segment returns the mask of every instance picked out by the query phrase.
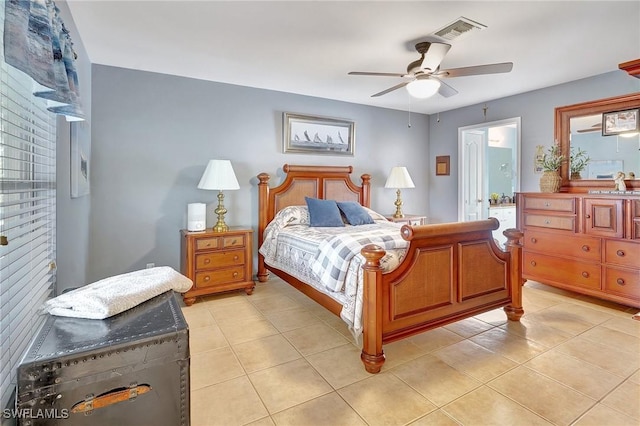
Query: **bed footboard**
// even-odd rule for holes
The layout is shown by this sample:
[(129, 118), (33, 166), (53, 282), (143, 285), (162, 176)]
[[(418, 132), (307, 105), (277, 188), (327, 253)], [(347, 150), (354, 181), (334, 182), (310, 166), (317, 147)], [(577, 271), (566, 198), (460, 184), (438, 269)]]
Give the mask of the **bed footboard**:
[(364, 267), (364, 299), (363, 316), (364, 332), (361, 358), (367, 371), (371, 373), (379, 372), (384, 362), (383, 344), (503, 306), (508, 319), (516, 322), (523, 315), (521, 263), (522, 259), (521, 232), (511, 228), (503, 233), (509, 238), (504, 252), (493, 241), (492, 231), (498, 228), (498, 220), (491, 218), (486, 220), (411, 227), (405, 225), (401, 230), (403, 237), (410, 242), (406, 257), (397, 269), (387, 274), (382, 274), (380, 260), (385, 254), (384, 250), (374, 245), (365, 246), (361, 252), (366, 261)]

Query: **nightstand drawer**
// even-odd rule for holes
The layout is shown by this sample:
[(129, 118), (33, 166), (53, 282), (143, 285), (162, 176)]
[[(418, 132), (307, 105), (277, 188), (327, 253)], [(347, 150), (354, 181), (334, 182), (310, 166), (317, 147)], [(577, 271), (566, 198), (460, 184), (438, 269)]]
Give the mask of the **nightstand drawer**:
[(196, 275), (195, 283), (197, 287), (205, 287), (229, 283), (239, 281), (245, 281), (244, 270), (244, 265), (239, 266), (230, 268), (220, 269), (204, 272), (197, 272)]
[(196, 250), (215, 249), (219, 248), (219, 239), (217, 238), (202, 238), (196, 240)]
[(543, 227), (544, 228), (566, 230), (571, 231), (575, 231), (576, 227), (576, 218), (573, 216), (565, 216), (543, 215), (524, 213), (524, 225), (527, 226)]
[(234, 236), (224, 237), (223, 240), (222, 246), (225, 248), (231, 248), (244, 247), (245, 245), (244, 235), (232, 235)]
[(227, 266), (240, 265), (245, 264), (245, 256), (243, 250), (231, 250), (229, 251), (213, 252), (211, 253), (197, 254), (195, 264), (198, 271), (203, 269), (218, 268)]

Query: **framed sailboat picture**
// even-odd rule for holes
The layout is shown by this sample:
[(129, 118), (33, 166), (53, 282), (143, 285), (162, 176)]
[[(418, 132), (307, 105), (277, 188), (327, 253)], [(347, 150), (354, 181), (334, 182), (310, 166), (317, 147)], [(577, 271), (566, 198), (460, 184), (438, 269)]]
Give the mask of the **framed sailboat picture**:
[(325, 154), (354, 156), (355, 134), (355, 122), (336, 118), (303, 115), (284, 112), (283, 117), (283, 152), (288, 153)]

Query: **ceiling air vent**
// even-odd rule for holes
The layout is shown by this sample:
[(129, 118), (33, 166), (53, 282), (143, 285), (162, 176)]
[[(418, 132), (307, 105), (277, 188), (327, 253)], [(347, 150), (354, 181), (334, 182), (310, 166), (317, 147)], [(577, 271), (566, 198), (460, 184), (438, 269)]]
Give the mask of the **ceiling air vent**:
[(454, 22), (435, 32), (434, 34), (447, 40), (453, 40), (463, 35), (473, 31), (480, 30), (486, 28), (486, 26), (477, 22), (476, 22), (464, 17), (460, 17), (459, 19)]

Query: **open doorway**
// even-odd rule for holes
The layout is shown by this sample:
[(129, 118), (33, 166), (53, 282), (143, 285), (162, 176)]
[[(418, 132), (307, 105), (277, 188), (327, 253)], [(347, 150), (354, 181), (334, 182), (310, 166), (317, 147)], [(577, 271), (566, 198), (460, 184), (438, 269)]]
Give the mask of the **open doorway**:
[(500, 221), (500, 228), (494, 232), (494, 236), (501, 244), (507, 240), (502, 233), (504, 229), (516, 227), (514, 196), (520, 189), (520, 153), (521, 149), (520, 126), (520, 117), (462, 127), (458, 131), (459, 155), (459, 186), (458, 221), (470, 221), (495, 217)]

